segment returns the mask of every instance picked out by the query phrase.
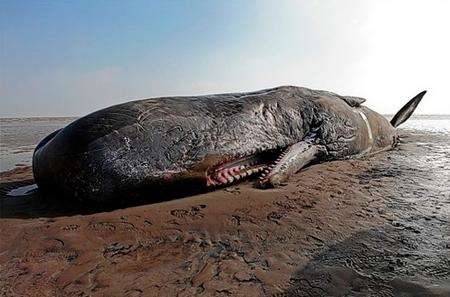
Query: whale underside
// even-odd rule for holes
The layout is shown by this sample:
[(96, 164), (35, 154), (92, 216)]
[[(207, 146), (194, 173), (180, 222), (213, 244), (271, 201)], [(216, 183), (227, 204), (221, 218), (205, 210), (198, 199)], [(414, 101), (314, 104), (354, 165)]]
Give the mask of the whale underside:
[(390, 148), (396, 144), (397, 138), (395, 128), (410, 116), (425, 93), (421, 93), (412, 99), (390, 122), (382, 116), (362, 105), (365, 99), (349, 96), (342, 96), (331, 92), (291, 86), (283, 86), (254, 92), (207, 95), (203, 96), (154, 98), (128, 102), (103, 109), (78, 119), (64, 128), (49, 135), (38, 144), (33, 155), (33, 168), (35, 180), (40, 190), (56, 192), (81, 200), (88, 200), (100, 202), (113, 202), (124, 197), (151, 197), (155, 190), (159, 191), (189, 188), (207, 190), (225, 186), (252, 177), (258, 177), (256, 185), (262, 188), (280, 186), (293, 174), (310, 163), (345, 158), (350, 156), (370, 154)]

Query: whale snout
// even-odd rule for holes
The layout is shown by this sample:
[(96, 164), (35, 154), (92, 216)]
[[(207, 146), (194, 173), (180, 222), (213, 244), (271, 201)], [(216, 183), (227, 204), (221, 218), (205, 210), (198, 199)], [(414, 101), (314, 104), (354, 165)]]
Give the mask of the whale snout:
[[(67, 133), (63, 130), (51, 134), (41, 141), (36, 148), (33, 157), (33, 170), (35, 181), (39, 187), (40, 191), (61, 194), (75, 198), (95, 196), (95, 189), (100, 189), (99, 176), (98, 172), (100, 168), (96, 165), (89, 151), (81, 152), (82, 145), (73, 145), (77, 137), (68, 137)], [(79, 142), (84, 142), (80, 138)]]
[(62, 129), (51, 134), (42, 140), (36, 148), (33, 158), (33, 168), (36, 183), (41, 191), (56, 193), (79, 200), (85, 200), (101, 202), (110, 201), (116, 201), (154, 193), (153, 188), (165, 188), (181, 175), (186, 179), (193, 180), (198, 180), (198, 176), (191, 173), (187, 173), (183, 162), (179, 161), (179, 150), (170, 143), (171, 139), (157, 131), (149, 130), (144, 131), (139, 124), (136, 113), (131, 109), (115, 106), (81, 118)]
[(107, 123), (95, 122), (87, 116), (76, 121), (62, 129), (54, 132), (43, 139), (36, 148), (33, 157), (33, 167), (34, 177), (40, 191), (62, 194), (66, 197), (71, 197), (80, 200), (88, 200), (101, 201), (105, 198), (118, 194), (123, 189), (123, 185), (133, 172), (126, 166), (128, 157), (126, 153), (129, 152), (124, 144), (127, 140), (119, 133), (114, 131), (118, 128)]

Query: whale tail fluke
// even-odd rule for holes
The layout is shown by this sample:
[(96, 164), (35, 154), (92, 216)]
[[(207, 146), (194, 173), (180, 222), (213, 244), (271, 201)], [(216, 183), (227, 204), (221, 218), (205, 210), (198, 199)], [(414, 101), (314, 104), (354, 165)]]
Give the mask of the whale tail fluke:
[(398, 111), (395, 115), (390, 122), (391, 123), (393, 127), (397, 127), (404, 122), (411, 116), (423, 97), (425, 95), (426, 91), (422, 91), (413, 98)]

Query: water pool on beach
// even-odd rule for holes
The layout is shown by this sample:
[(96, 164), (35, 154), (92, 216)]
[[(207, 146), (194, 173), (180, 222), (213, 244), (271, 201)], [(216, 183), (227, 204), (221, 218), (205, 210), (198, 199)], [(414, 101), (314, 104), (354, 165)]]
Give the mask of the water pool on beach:
[[(0, 172), (11, 170), (18, 167), (27, 166), (31, 165), (33, 151), (37, 143), (47, 135), (52, 132), (67, 125), (77, 118), (63, 117), (59, 118), (6, 118), (0, 119)], [(407, 130), (416, 130), (434, 133), (441, 133), (450, 134), (450, 115), (419, 115), (414, 116), (402, 125), (400, 129)]]
[(427, 132), (438, 133), (450, 134), (450, 115), (417, 115), (419, 116), (414, 116), (399, 127), (402, 129), (405, 130), (411, 130)]
[(58, 117), (56, 118), (0, 118), (0, 172), (6, 171), (23, 166), (30, 166), (34, 149), (39, 141), (52, 132), (65, 126), (74, 120), (76, 118), (62, 117)]

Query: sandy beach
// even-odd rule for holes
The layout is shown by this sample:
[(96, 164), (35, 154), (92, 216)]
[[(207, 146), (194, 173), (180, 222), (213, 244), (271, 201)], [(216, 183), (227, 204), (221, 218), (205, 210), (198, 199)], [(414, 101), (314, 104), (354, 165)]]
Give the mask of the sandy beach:
[(269, 190), (255, 189), (250, 181), (213, 192), (155, 204), (132, 206), (121, 209), (92, 209), (65, 201), (63, 196), (59, 201), (47, 201), (35, 194), (23, 197), (10, 197), (6, 195), (10, 190), (33, 182), (31, 168), (25, 166), (1, 173), (0, 266), (0, 295), (5, 296), (191, 296), (267, 296), (450, 296), (450, 290), (450, 134), (404, 130), (401, 134), (401, 144), (393, 150), (369, 157), (313, 165), (297, 174), (285, 187)]

